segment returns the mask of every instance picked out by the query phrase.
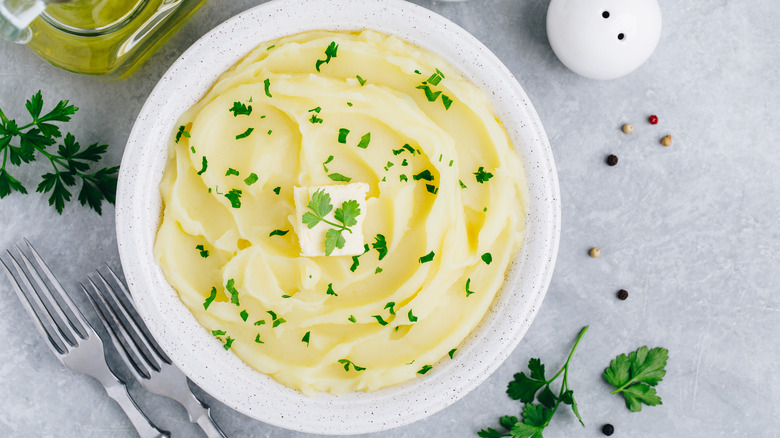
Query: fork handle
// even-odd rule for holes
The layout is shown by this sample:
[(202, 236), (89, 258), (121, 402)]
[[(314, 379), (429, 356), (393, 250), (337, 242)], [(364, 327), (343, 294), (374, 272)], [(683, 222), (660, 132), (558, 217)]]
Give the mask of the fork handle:
[(183, 396), (183, 400), (177, 400), (183, 405), (187, 411), (191, 422), (196, 423), (204, 431), (208, 438), (226, 438), (226, 436), (213, 420), (210, 414), (210, 408), (195, 397), (189, 390), (188, 393)]
[(129, 395), (126, 387), (123, 383), (116, 381), (111, 382), (101, 382), (109, 396), (118, 403), (130, 420), (141, 438), (170, 438), (170, 432), (161, 430), (154, 426)]

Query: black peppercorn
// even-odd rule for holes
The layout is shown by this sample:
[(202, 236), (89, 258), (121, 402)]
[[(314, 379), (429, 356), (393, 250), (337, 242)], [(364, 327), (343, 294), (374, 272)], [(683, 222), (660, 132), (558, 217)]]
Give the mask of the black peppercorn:
[(609, 155), (606, 160), (607, 164), (610, 166), (615, 166), (618, 162), (618, 157), (614, 155)]
[(611, 436), (614, 432), (614, 426), (610, 424), (605, 424), (602, 428), (602, 433), (607, 436)]
[(620, 289), (617, 294), (618, 299), (622, 300), (626, 300), (628, 298), (629, 292), (624, 289)]

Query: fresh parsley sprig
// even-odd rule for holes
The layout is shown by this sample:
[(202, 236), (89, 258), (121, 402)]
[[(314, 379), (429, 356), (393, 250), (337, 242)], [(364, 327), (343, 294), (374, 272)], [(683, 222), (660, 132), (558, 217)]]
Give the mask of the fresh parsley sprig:
[(662, 380), (666, 373), (665, 368), (668, 358), (668, 350), (660, 347), (649, 349), (646, 345), (628, 355), (622, 354), (611, 361), (610, 366), (606, 368), (603, 376), (606, 381), (617, 388), (611, 394), (623, 393), (627, 408), (633, 412), (641, 412), (642, 404), (653, 406), (662, 404), (661, 398), (657, 394), (654, 387)]
[[(509, 383), (507, 390), (509, 397), (515, 400), (519, 400), (525, 404), (522, 414), (522, 421), (512, 416), (501, 417), (499, 422), (503, 428), (508, 429), (507, 433), (491, 428), (483, 429), (478, 432), (478, 436), (484, 438), (496, 438), (510, 436), (514, 438), (542, 438), (542, 432), (548, 425), (561, 403), (571, 406), (573, 412), (583, 425), (572, 390), (568, 386), (568, 374), (570, 363), (580, 341), (587, 330), (587, 326), (581, 330), (563, 367), (552, 377), (547, 379), (545, 375), (545, 367), (538, 358), (531, 358), (528, 365), (530, 376), (522, 372), (515, 375), (513, 381)], [(560, 389), (556, 396), (549, 386), (562, 375), (563, 376)], [(539, 403), (534, 404), (535, 398)]]
[(326, 255), (330, 255), (336, 248), (344, 248), (346, 242), (342, 232), (346, 231), (352, 233), (350, 227), (357, 224), (357, 218), (360, 214), (359, 202), (355, 200), (350, 200), (343, 202), (341, 207), (335, 209), (334, 213), (334, 217), (337, 223), (325, 219), (325, 216), (331, 212), (333, 208), (330, 195), (325, 193), (324, 189), (319, 189), (313, 194), (311, 199), (307, 206), (310, 211), (305, 213), (302, 218), (302, 222), (310, 229), (322, 222), (336, 228), (329, 229), (326, 233), (325, 248)]
[[(56, 144), (63, 135), (56, 123), (67, 123), (78, 109), (67, 100), (59, 101), (51, 111), (42, 116), (43, 100), (40, 90), (24, 104), (33, 121), (20, 127), (16, 120), (10, 119), (0, 110), (0, 154), (2, 158), (2, 167), (0, 167), (0, 200), (14, 192), (28, 194), (26, 187), (9, 173), (7, 169), (8, 164), (19, 166), (23, 163), (30, 163), (36, 160), (38, 153), (48, 159), (53, 168), (53, 172), (44, 174), (36, 189), (39, 193), (50, 193), (49, 202), (61, 215), (66, 202), (71, 200), (72, 194), (68, 188), (77, 186), (77, 180), (81, 180), (81, 188), (77, 198), (82, 205), (86, 205), (99, 214), (102, 214), (102, 201), (114, 204), (117, 180), (118, 166), (103, 168), (90, 174), (91, 163), (98, 162), (109, 146), (95, 143), (82, 150), (81, 146), (70, 132), (67, 133), (55, 152), (46, 149)], [(13, 139), (18, 137), (18, 146), (12, 144)]]

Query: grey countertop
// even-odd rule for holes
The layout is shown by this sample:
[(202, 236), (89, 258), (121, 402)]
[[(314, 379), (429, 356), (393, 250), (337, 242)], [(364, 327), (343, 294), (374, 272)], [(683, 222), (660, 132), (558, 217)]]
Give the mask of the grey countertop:
[[(451, 407), (414, 424), (371, 436), (381, 437), (468, 437), (484, 426), (496, 426), (498, 415), (519, 415), (520, 405), (505, 396), (506, 383), (534, 356), (555, 368), (561, 365), (581, 327), (591, 326), (574, 357), (570, 378), (586, 427), (582, 428), (570, 412), (557, 413), (546, 435), (597, 437), (603, 424), (613, 423), (617, 436), (662, 437), (780, 436), (780, 168), (780, 7), (775, 0), (733, 1), (660, 0), (665, 26), (658, 49), (642, 68), (623, 78), (610, 81), (585, 80), (568, 71), (553, 54), (546, 39), (545, 17), (548, 0), (472, 0), (458, 3), (414, 0), (463, 26), (498, 55), (516, 76), (536, 107), (549, 137), (558, 166), (563, 202), (563, 232), (554, 278), (536, 320), (513, 354), (486, 382)], [(0, 354), (0, 436), (114, 437), (135, 435), (128, 419), (95, 381), (65, 369), (47, 349), (4, 277), (0, 277), (0, 331), (4, 339)], [(65, 97), (80, 108), (70, 127), (83, 143), (109, 142), (106, 163), (118, 164), (136, 115), (156, 82), (181, 52), (216, 24), (260, 2), (253, 0), (212, 0), (132, 77), (117, 82), (75, 75), (50, 66), (23, 47), (0, 41), (0, 106), (9, 117), (23, 117), (23, 102), (40, 88), (49, 103)], [(39, 248), (68, 289), (101, 264), (119, 265), (112, 207), (99, 216), (72, 202), (59, 217), (43, 196), (33, 193), (0, 199), (0, 248), (10, 248), (25, 235)], [(670, 354), (667, 377), (657, 386), (664, 404), (631, 414), (600, 376), (612, 357), (643, 345), (668, 347)], [(145, 393), (133, 382), (131, 392), (156, 423), (180, 436), (200, 436), (182, 408), (167, 399)], [(231, 437), (299, 437), (306, 436), (257, 422), (206, 396), (215, 418)], [(33, 188), (45, 167), (42, 162), (16, 173)], [(620, 163), (612, 168), (603, 162), (608, 154), (618, 154)], [(619, 129), (624, 122), (634, 123), (635, 133), (626, 136)], [(672, 147), (664, 148), (658, 141), (666, 134), (674, 135)], [(595, 260), (586, 254), (591, 246), (601, 247), (602, 256)], [(616, 291), (623, 288), (631, 292), (626, 302), (615, 299)], [(645, 120), (656, 113), (661, 122), (653, 127)]]

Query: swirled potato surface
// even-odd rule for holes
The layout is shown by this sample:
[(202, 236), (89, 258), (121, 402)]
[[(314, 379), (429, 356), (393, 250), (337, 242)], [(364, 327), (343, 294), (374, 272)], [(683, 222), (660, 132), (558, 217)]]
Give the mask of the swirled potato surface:
[[(371, 391), (417, 378), (458, 355), (457, 348), (486, 313), (524, 239), (526, 186), (523, 167), (486, 95), (436, 55), (391, 36), (366, 30), (358, 32), (311, 31), (263, 44), (222, 75), (202, 100), (182, 115), (170, 139), (169, 159), (160, 188), (165, 207), (154, 250), (163, 272), (200, 324), (220, 343), (252, 367), (305, 394)], [(302, 257), (293, 188), (344, 184), (334, 173), (369, 186), (362, 232), (367, 251), (359, 256)]]

